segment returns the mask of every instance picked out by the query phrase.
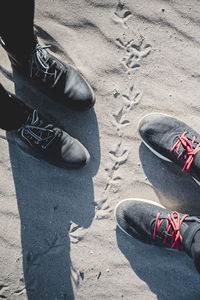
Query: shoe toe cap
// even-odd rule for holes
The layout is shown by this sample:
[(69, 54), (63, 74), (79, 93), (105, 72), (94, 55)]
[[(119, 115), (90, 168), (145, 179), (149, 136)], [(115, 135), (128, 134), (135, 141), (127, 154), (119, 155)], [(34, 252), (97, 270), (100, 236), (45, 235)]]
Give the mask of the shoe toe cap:
[(142, 118), (138, 126), (138, 133), (144, 142), (150, 143), (157, 142), (164, 137), (167, 139), (167, 137), (171, 138), (171, 133), (173, 136), (173, 134), (179, 126), (179, 122), (175, 119), (167, 115), (160, 113), (150, 113)]
[(89, 163), (90, 159), (90, 155), (86, 148), (77, 140), (75, 139), (73, 139), (73, 143), (71, 144), (70, 149), (67, 144), (66, 147), (63, 147), (62, 152), (62, 158), (67, 168), (82, 168), (86, 166)]
[(133, 236), (132, 232), (133, 230), (133, 229), (129, 221), (130, 219), (134, 217), (134, 214), (131, 215), (132, 210), (134, 210), (134, 204), (135, 204), (134, 200), (127, 199), (119, 202), (115, 209), (115, 220), (121, 230), (125, 232), (127, 234), (131, 236)]
[(161, 120), (162, 116), (162, 114), (152, 113), (151, 114), (145, 115), (140, 121), (138, 127), (138, 132), (141, 137), (144, 138), (146, 134), (150, 133), (152, 130), (156, 130), (156, 123), (157, 123)]
[(78, 110), (85, 110), (91, 108), (95, 103), (95, 98), (94, 93), (92, 89), (85, 79), (81, 76), (81, 74), (71, 67), (70, 67), (67, 78), (65, 86), (65, 90), (64, 93), (66, 97), (66, 100), (71, 108)]

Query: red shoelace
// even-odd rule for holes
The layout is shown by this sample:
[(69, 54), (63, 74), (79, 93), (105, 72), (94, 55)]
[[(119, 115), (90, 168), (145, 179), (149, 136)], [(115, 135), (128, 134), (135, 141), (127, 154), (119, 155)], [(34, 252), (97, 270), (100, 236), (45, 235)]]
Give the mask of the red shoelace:
[[(182, 241), (182, 237), (180, 233), (180, 229), (181, 225), (185, 219), (185, 218), (189, 216), (186, 214), (181, 218), (180, 219), (180, 214), (177, 212), (175, 211), (170, 214), (167, 214), (166, 233), (167, 234), (169, 234), (169, 236), (165, 236), (163, 240), (163, 244), (165, 244), (167, 240), (167, 239), (171, 238), (171, 248), (174, 248), (175, 245), (177, 249), (180, 250), (183, 248)], [(153, 240), (154, 239), (156, 238), (156, 234), (158, 231), (159, 236), (161, 236), (160, 229), (161, 224), (163, 223), (164, 219), (159, 220), (160, 214), (161, 213), (158, 213), (156, 218), (153, 236)], [(171, 233), (170, 231), (171, 228)]]
[[(178, 155), (177, 160), (184, 154), (185, 163), (184, 164), (182, 171), (183, 171), (186, 169), (188, 173), (190, 171), (190, 167), (194, 159), (194, 157), (200, 150), (200, 143), (195, 142), (196, 138), (194, 135), (192, 142), (190, 142), (186, 136), (186, 134), (189, 132), (185, 131), (182, 135), (178, 137), (178, 140), (175, 144), (170, 151), (171, 152), (175, 149), (178, 154), (181, 144), (185, 149)], [(193, 145), (197, 146), (195, 147), (195, 149)]]

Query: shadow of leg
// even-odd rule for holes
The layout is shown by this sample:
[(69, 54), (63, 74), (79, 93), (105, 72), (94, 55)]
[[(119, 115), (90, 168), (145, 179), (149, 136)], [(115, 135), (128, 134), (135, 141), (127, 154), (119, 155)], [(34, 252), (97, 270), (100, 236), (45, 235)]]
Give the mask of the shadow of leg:
[[(8, 134), (10, 157), (16, 192), (19, 212), (21, 221), (21, 237), (23, 257), (23, 265), (26, 288), (29, 300), (36, 299), (61, 299), (74, 299), (73, 286), (78, 286), (79, 282), (79, 276), (75, 273), (75, 278), (72, 283), (71, 276), (71, 271), (72, 265), (70, 257), (70, 233), (72, 221), (76, 224), (76, 228), (73, 228), (73, 237), (76, 230), (81, 227), (86, 228), (90, 225), (94, 216), (94, 197), (93, 184), (91, 176), (87, 176), (87, 170), (85, 174), (72, 172), (54, 167), (38, 160), (31, 156), (24, 154), (18, 147), (12, 134)], [(81, 236), (77, 235), (77, 242), (81, 241)]]
[(141, 144), (139, 151), (141, 163), (145, 173), (148, 179), (153, 186), (154, 190), (158, 197), (161, 204), (168, 208), (173, 210), (177, 210), (181, 212), (198, 215), (200, 211), (199, 190), (200, 188), (189, 175), (185, 171), (184, 173), (173, 163), (163, 161), (157, 157), (143, 144)]
[[(158, 247), (144, 244), (126, 235), (118, 227), (116, 233), (118, 247), (129, 262), (133, 270), (140, 279), (145, 282), (153, 293), (157, 295), (157, 299), (161, 300), (174, 299), (199, 299), (200, 295), (199, 287), (200, 278), (191, 259), (184, 253), (181, 253), (177, 251), (162, 249)], [(138, 294), (138, 298), (136, 294), (134, 299), (139, 299), (141, 294)], [(142, 291), (142, 295), (144, 295), (144, 291)]]

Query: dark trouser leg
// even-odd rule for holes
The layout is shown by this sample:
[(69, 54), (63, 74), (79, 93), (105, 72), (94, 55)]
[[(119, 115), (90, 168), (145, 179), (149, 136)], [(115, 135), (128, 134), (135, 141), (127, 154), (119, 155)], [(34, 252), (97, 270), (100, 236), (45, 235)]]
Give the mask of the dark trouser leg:
[(26, 117), (25, 109), (20, 104), (16, 102), (11, 98), (10, 98), (8, 94), (1, 84), (0, 85), (0, 128), (7, 130), (11, 130), (19, 128), (25, 121)]
[(33, 29), (34, 9), (34, 0), (1, 0), (0, 7), (0, 35), (5, 43), (7, 48), (8, 52), (15, 53), (29, 52), (33, 48), (34, 44), (34, 33)]

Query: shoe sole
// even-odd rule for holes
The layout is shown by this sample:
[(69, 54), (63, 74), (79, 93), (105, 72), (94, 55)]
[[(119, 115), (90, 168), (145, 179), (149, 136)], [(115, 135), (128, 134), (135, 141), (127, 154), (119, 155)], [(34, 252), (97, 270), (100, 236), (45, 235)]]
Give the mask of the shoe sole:
[(165, 208), (165, 207), (158, 203), (153, 201), (144, 199), (136, 198), (126, 198), (128, 199), (121, 200), (116, 206), (114, 211), (114, 215), (115, 221), (120, 229), (126, 234), (132, 238), (134, 237), (132, 236), (125, 231), (119, 224), (117, 220), (117, 209), (120, 204), (126, 201), (139, 201), (155, 205), (160, 207)]
[[(144, 140), (141, 136), (139, 132), (139, 129), (141, 121), (146, 117), (150, 115), (159, 114), (161, 115), (170, 117), (169, 115), (160, 113), (151, 113), (146, 115), (139, 121), (138, 126), (138, 134), (142, 141), (148, 149), (158, 157), (163, 160), (165, 161), (169, 161), (168, 162), (172, 163), (174, 162), (162, 155), (151, 147), (151, 146), (148, 145), (146, 141), (144, 141)], [(197, 180), (197, 179), (192, 176), (191, 176), (196, 183), (200, 186), (200, 181)]]

